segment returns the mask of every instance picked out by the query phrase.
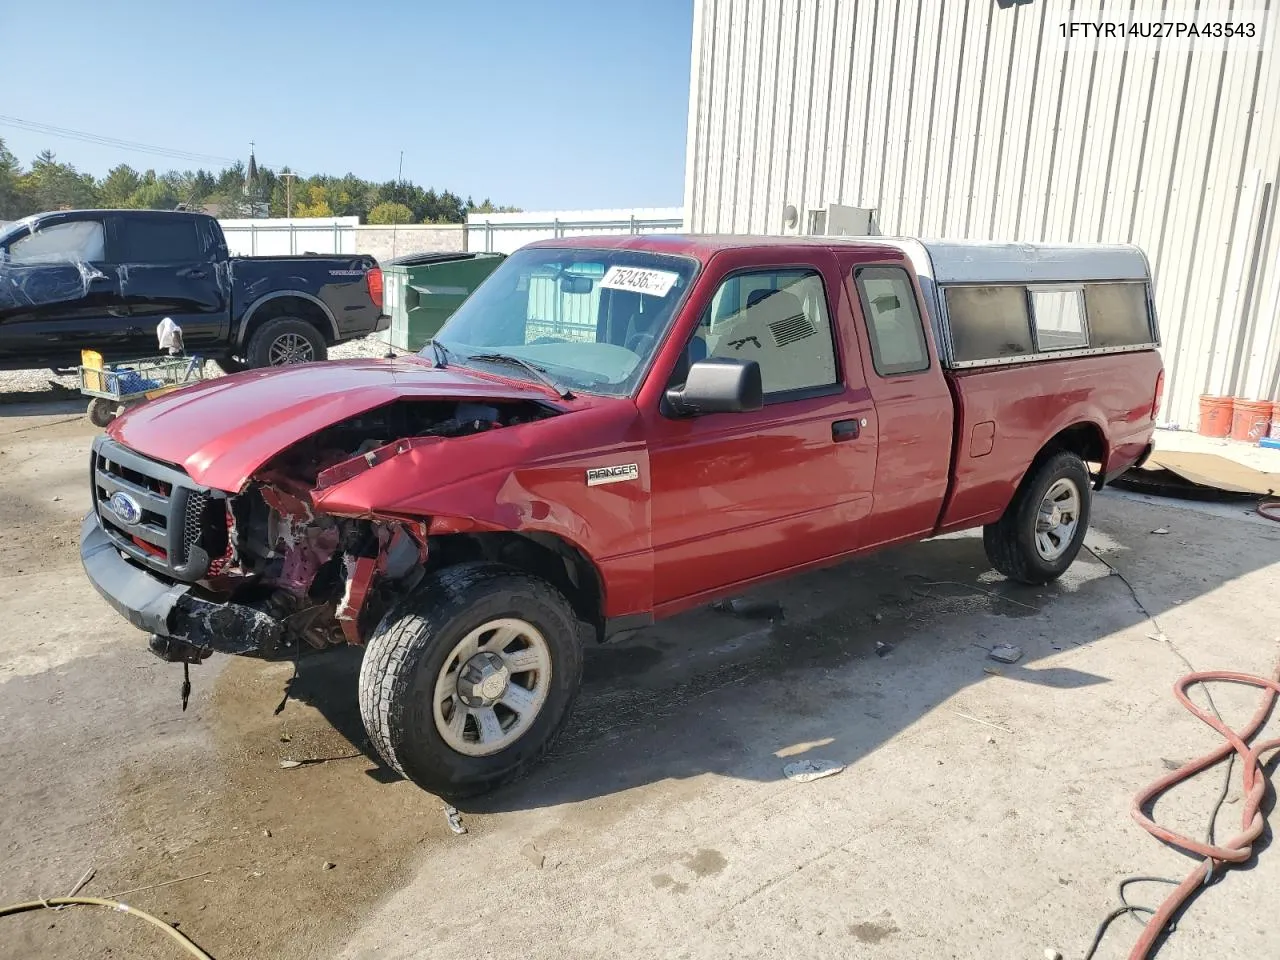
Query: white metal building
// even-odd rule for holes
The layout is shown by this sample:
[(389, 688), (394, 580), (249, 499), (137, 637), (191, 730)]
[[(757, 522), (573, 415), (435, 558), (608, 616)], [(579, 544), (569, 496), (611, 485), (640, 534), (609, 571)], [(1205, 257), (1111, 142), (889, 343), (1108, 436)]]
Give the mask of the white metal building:
[[(1280, 170), (1280, 59), (1277, 51), (1280, 11), (1264, 12), (1269, 0), (1249, 4), (1201, 0), (1201, 19), (1240, 20), (1244, 9), (1261, 20), (1261, 34), (1250, 40), (1099, 39), (1065, 35), (1063, 23), (1125, 20), (1132, 4), (1073, 0), (696, 0), (685, 199), (691, 229), (704, 232), (859, 233), (1016, 241), (1136, 243), (1146, 250), (1154, 272), (1167, 375), (1163, 422), (1193, 428), (1201, 393), (1280, 400), (1280, 229), (1275, 222)], [(1180, 0), (1136, 0), (1155, 20), (1170, 19)]]

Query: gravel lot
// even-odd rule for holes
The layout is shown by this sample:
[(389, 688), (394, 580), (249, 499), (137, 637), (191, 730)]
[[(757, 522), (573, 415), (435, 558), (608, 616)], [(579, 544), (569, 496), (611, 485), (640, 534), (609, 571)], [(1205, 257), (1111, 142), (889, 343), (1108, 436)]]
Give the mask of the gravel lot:
[[(0, 371), (0, 403), (15, 403), (34, 402), (74, 398), (79, 396), (79, 383), (76, 375), (58, 376), (48, 369)], [(388, 343), (380, 338), (380, 334), (341, 344), (330, 349), (329, 355), (331, 359), (384, 356), (388, 351)], [(216, 364), (208, 364), (206, 377), (220, 376), (221, 372)]]

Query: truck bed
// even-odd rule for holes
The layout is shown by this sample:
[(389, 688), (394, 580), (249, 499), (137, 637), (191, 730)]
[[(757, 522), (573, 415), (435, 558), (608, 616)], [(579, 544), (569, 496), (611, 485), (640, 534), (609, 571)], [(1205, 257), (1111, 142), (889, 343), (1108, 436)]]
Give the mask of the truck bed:
[(1124, 469), (1142, 456), (1151, 430), (1155, 384), (1162, 366), (1159, 354), (1154, 350), (1066, 358), (1045, 362), (947, 371), (947, 379), (955, 401), (956, 419), (952, 482), (938, 524), (938, 533), (991, 522), (998, 519), (1047, 437), (1082, 422), (1095, 427), (1095, 461), (1104, 477)]

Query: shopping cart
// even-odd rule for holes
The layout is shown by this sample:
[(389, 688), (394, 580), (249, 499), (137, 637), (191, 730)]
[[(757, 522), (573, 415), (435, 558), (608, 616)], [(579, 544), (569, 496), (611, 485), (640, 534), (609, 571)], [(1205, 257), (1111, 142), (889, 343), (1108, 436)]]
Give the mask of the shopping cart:
[(83, 350), (81, 356), (82, 364), (78, 367), (81, 393), (91, 398), (86, 415), (95, 426), (104, 427), (126, 408), (204, 379), (205, 362), (200, 356), (162, 356), (105, 364), (97, 351)]

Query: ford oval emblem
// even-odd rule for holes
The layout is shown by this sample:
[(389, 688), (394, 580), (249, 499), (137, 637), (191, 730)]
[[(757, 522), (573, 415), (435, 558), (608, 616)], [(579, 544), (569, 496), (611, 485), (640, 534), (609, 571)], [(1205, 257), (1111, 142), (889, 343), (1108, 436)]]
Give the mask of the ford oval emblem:
[(118, 491), (113, 493), (107, 502), (107, 506), (119, 519), (128, 524), (137, 524), (142, 518), (142, 508), (133, 497), (126, 493)]

